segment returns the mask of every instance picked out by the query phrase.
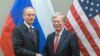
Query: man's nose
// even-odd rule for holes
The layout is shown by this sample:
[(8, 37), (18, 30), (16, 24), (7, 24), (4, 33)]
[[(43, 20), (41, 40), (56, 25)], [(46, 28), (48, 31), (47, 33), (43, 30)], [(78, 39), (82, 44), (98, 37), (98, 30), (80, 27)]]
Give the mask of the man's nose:
[(55, 22), (55, 24), (58, 24), (58, 22)]
[(29, 17), (33, 18), (35, 16), (32, 15)]

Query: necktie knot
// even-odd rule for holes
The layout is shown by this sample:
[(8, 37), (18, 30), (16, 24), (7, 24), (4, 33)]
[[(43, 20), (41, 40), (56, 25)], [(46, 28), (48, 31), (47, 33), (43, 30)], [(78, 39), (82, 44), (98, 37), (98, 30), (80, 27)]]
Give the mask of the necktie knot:
[(56, 36), (59, 36), (58, 32), (57, 34), (56, 32)]
[(32, 27), (29, 27), (29, 30), (32, 31)]

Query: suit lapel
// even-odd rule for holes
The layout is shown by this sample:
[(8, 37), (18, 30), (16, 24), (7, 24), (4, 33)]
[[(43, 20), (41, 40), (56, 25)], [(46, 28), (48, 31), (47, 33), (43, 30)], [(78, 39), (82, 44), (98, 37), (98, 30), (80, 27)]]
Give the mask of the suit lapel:
[(34, 41), (34, 40), (33, 36), (30, 36), (30, 34), (29, 30), (25, 24), (22, 25), (22, 26), (24, 30), (22, 31), (24, 31), (26, 36), (31, 40), (33, 44), (35, 44)]
[(54, 32), (52, 36), (51, 37), (51, 41), (50, 39), (51, 45), (52, 54), (54, 54), (54, 44), (55, 34)]
[(35, 39), (36, 43), (35, 43), (37, 47), (38, 39), (37, 38), (38, 36), (35, 29), (33, 29), (34, 33), (34, 35), (33, 42), (35, 37)]

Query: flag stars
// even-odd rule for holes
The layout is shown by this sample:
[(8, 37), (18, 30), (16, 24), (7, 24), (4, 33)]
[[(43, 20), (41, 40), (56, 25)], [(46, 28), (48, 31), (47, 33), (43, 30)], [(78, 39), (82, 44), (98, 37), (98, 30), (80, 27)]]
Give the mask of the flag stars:
[(93, 8), (90, 8), (90, 11), (93, 11)]
[(91, 5), (94, 5), (93, 1), (92, 3), (91, 1)]
[(100, 11), (96, 9), (96, 13), (98, 13)]
[(84, 2), (84, 0), (81, 0), (81, 2)]
[(93, 0), (79, 0), (81, 6), (88, 18), (94, 17), (96, 14), (100, 13), (100, 2)]
[(88, 8), (86, 5), (85, 9), (87, 10)]
[(86, 2), (88, 5), (89, 1), (87, 0)]
[(95, 5), (98, 7), (100, 6), (99, 4), (98, 4)]
[(93, 14), (89, 14), (90, 18), (92, 15)]

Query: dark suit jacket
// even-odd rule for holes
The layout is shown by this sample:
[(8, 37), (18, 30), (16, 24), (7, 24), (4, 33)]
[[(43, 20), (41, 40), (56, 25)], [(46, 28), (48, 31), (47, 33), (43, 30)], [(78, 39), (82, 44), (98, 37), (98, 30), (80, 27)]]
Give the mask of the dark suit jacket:
[(43, 55), (45, 56), (80, 56), (79, 46), (78, 41), (74, 33), (70, 32), (68, 32), (68, 31), (64, 29), (64, 30), (59, 41), (60, 41), (58, 45), (58, 48), (56, 54), (54, 55), (54, 48), (53, 50), (54, 42), (55, 37), (54, 39), (55, 36), (55, 32), (54, 32), (49, 35), (48, 34), (46, 45), (44, 49), (44, 51)]
[(36, 53), (38, 53), (39, 39), (39, 34), (38, 30), (34, 29), (36, 28), (33, 29), (35, 33), (36, 39), (36, 44), (34, 41), (34, 37), (32, 36), (30, 36), (29, 30), (25, 24), (22, 25), (14, 29), (12, 34), (12, 38), (14, 51), (16, 56), (36, 56)]

